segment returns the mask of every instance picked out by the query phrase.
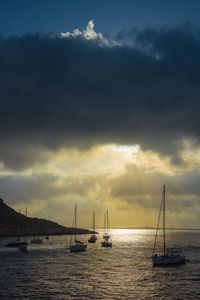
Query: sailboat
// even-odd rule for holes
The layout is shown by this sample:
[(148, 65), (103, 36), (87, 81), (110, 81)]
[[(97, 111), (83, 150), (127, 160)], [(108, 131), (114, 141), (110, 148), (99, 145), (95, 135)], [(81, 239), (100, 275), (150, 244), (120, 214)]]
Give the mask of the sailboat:
[(104, 226), (105, 232), (103, 236), (104, 241), (102, 242), (101, 243), (102, 247), (112, 247), (112, 242), (110, 240), (111, 238), (110, 227), (108, 214), (108, 210), (107, 210), (104, 216)]
[(10, 242), (5, 245), (8, 247), (18, 247), (22, 246), (27, 245), (27, 241), (22, 241), (20, 237), (18, 238), (17, 239)]
[(81, 241), (78, 241), (76, 238), (77, 219), (77, 205), (75, 204), (74, 220), (73, 221), (74, 234), (71, 235), (70, 244), (69, 248), (70, 252), (81, 252), (86, 251), (87, 245), (87, 244)]
[[(5, 245), (8, 247), (15, 247), (19, 249), (21, 251), (27, 251), (28, 247), (28, 244), (27, 239), (25, 239), (19, 236), (17, 239), (10, 242)], [(26, 206), (26, 210), (25, 214), (27, 218), (27, 208)], [(27, 224), (27, 221), (26, 222)], [(27, 228), (27, 225), (26, 226)]]
[[(95, 233), (88, 239), (88, 242), (93, 243), (95, 243), (97, 239), (96, 235), (95, 234)], [(95, 212), (93, 212), (93, 232), (95, 232), (95, 216)]]
[[(163, 189), (162, 197), (161, 201), (159, 214), (157, 227), (156, 231), (154, 244), (152, 256), (153, 266), (168, 266), (182, 264), (186, 263), (186, 259), (185, 256), (181, 256), (181, 255), (175, 252), (168, 252), (166, 247), (165, 234), (165, 190), (165, 186), (164, 184)], [(155, 250), (156, 246), (158, 229), (160, 220), (161, 213), (162, 211), (163, 217), (163, 255), (161, 255), (155, 254)]]
[[(22, 242), (21, 244), (18, 249), (19, 249), (19, 251), (23, 252), (27, 252), (28, 250), (28, 246), (27, 237), (26, 239), (23, 244)], [(26, 208), (26, 211), (25, 214), (27, 218), (27, 206)], [(26, 222), (26, 229), (27, 227), (27, 220)]]

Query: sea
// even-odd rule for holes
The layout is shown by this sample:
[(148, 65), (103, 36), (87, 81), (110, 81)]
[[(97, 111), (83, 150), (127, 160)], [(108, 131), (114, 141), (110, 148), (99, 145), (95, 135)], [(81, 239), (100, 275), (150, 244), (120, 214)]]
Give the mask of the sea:
[[(166, 233), (168, 247), (178, 251), (190, 260), (186, 264), (174, 267), (152, 267), (152, 261), (151, 257), (155, 234), (155, 230), (129, 229), (111, 229), (113, 248), (101, 248), (102, 234), (100, 229), (97, 242), (94, 244), (88, 244), (87, 251), (80, 253), (70, 253), (68, 248), (69, 244), (70, 236), (50, 236), (49, 240), (44, 239), (43, 244), (29, 244), (28, 252), (21, 252), (16, 248), (11, 249), (4, 245), (12, 239), (4, 238), (0, 238), (0, 299), (104, 299), (200, 299), (200, 231), (196, 230), (167, 230)], [(158, 236), (158, 254), (162, 249), (162, 236)], [(89, 235), (82, 235), (78, 237), (83, 241), (87, 241)]]

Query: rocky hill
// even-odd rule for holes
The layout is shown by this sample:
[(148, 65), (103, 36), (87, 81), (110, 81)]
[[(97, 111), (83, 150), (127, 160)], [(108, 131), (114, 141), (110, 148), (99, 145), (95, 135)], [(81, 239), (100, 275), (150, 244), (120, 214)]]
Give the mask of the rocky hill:
[[(15, 236), (38, 235), (53, 235), (70, 234), (75, 232), (75, 228), (66, 227), (54, 222), (48, 220), (35, 218), (31, 218), (17, 212), (13, 209), (5, 204), (1, 198), (0, 200), (0, 237), (11, 236)], [(76, 234), (88, 234), (93, 233), (86, 229), (76, 229)]]

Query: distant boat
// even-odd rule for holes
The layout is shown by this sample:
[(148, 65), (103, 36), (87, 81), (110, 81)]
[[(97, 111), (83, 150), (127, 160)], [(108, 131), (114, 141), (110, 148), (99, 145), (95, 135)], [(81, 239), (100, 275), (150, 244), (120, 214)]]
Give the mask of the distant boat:
[[(165, 186), (164, 184), (163, 189), (162, 197), (161, 201), (159, 214), (157, 227), (156, 231), (154, 244), (152, 257), (153, 265), (154, 266), (166, 266), (182, 264), (186, 263), (187, 260), (186, 260), (185, 256), (181, 256), (181, 255), (175, 252), (171, 252), (167, 251), (165, 237)], [(160, 220), (161, 212), (163, 216), (163, 255), (154, 254), (156, 246), (158, 229)]]
[(102, 242), (101, 243), (102, 247), (112, 247), (112, 242), (110, 241), (111, 237), (110, 226), (108, 214), (108, 210), (107, 210), (104, 216), (104, 228), (105, 232), (103, 236), (104, 241)]
[[(28, 250), (28, 244), (27, 239), (26, 237), (25, 243), (19, 246), (19, 251), (23, 252), (27, 252)], [(27, 205), (26, 207), (26, 214), (25, 212), (27, 218)], [(26, 229), (27, 227), (27, 221), (26, 223)]]
[[(96, 235), (94, 233), (88, 240), (88, 242), (93, 243), (95, 243), (97, 239)], [(95, 212), (93, 212), (93, 232), (95, 232)]]
[(28, 244), (27, 241), (21, 241), (21, 239), (19, 238), (17, 239), (12, 241), (5, 245), (8, 247), (18, 247), (23, 246)]
[(43, 242), (44, 241), (40, 238), (33, 238), (33, 240), (32, 238), (30, 242), (36, 244), (42, 244)]
[(73, 235), (72, 233), (70, 240), (70, 244), (69, 248), (70, 252), (81, 252), (86, 251), (87, 245), (87, 244), (81, 241), (79, 241), (76, 239), (77, 233), (76, 235), (77, 223), (77, 206), (75, 203), (75, 209), (74, 216), (73, 225), (72, 225), (74, 233), (73, 231)]

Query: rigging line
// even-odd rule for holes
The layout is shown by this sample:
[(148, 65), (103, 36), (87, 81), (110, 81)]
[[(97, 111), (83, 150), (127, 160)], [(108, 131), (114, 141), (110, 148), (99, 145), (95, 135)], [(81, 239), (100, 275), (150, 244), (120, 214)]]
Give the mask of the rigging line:
[(165, 255), (165, 251), (166, 247), (165, 240), (165, 184), (163, 187), (163, 245), (164, 257)]
[(95, 230), (95, 212), (93, 210), (93, 233)]
[(108, 223), (108, 231), (110, 235), (110, 225), (109, 216), (107, 221)]
[(106, 222), (106, 231), (108, 234), (108, 209), (107, 212), (106, 217), (107, 215)]
[(161, 211), (163, 203), (163, 196), (162, 194), (162, 199), (160, 205), (159, 215), (157, 225), (155, 238), (154, 243), (152, 255), (153, 255), (155, 250), (157, 240), (158, 226), (159, 228), (160, 219)]
[[(73, 221), (72, 228), (72, 233), (70, 239), (70, 244), (71, 246), (73, 237), (75, 237), (74, 233), (75, 234), (74, 226), (75, 228), (75, 211), (74, 213)], [(76, 238), (75, 239), (76, 241)]]
[(106, 212), (104, 212), (104, 230), (106, 233)]

